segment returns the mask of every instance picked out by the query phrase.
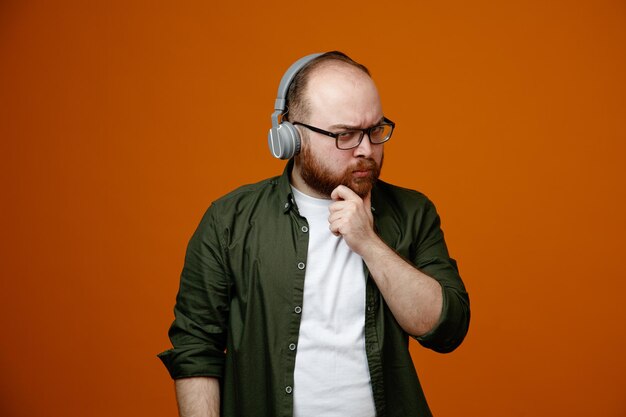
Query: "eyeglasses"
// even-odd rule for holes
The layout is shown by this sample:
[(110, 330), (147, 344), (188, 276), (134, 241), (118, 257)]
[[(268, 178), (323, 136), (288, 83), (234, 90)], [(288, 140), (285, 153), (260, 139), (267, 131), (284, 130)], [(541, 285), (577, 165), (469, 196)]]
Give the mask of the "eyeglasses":
[(380, 144), (388, 141), (391, 137), (395, 126), (394, 122), (384, 117), (383, 119), (383, 123), (364, 129), (347, 129), (338, 133), (334, 133), (312, 126), (298, 122), (293, 122), (292, 125), (300, 125), (312, 131), (334, 138), (336, 142), (336, 147), (341, 150), (348, 150), (358, 147), (361, 143), (365, 134), (367, 133), (369, 139), (372, 144)]

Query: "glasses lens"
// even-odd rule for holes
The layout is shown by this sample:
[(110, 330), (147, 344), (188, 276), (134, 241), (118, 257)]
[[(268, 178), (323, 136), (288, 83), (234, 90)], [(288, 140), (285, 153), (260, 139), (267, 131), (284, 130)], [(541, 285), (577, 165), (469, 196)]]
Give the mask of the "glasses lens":
[(342, 132), (338, 133), (337, 141), (337, 145), (339, 149), (350, 149), (354, 147), (358, 146), (359, 143), (364, 132), (357, 130), (349, 130)]
[(391, 125), (387, 124), (382, 124), (371, 128), (370, 133), (370, 140), (374, 143), (380, 143), (384, 142), (390, 138), (393, 129)]

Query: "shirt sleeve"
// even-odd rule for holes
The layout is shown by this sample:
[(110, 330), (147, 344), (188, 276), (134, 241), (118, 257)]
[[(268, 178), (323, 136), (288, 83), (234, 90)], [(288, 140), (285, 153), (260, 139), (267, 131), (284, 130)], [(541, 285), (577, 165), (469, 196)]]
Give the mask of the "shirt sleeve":
[(173, 348), (158, 355), (173, 379), (199, 376), (222, 377), (224, 367), (229, 303), (230, 281), (224, 261), (224, 249), (220, 242), (220, 235), (215, 205), (209, 208), (188, 244), (174, 311), (175, 319), (168, 332)]
[(449, 256), (440, 223), (440, 219), (432, 202), (428, 199), (423, 215), (419, 223), (418, 240), (415, 251), (413, 262), (419, 270), (437, 280), (442, 288), (443, 303), (441, 316), (439, 322), (430, 332), (415, 338), (419, 343), (426, 347), (438, 352), (445, 353), (452, 351), (461, 344), (468, 331), (470, 318), (470, 307), (468, 294), (459, 274), (456, 261)]

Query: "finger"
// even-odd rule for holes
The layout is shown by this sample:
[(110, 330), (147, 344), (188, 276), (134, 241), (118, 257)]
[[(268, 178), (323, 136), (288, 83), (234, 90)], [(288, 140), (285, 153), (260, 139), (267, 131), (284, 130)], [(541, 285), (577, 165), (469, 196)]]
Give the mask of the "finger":
[(360, 200), (360, 197), (351, 189), (344, 185), (340, 185), (335, 188), (331, 194), (331, 199), (336, 201), (341, 200), (353, 200), (357, 199)]
[(329, 212), (332, 213), (340, 211), (346, 208), (346, 207), (348, 203), (342, 200), (337, 200), (329, 205)]
[(344, 217), (344, 214), (340, 212), (334, 212), (329, 215), (328, 220), (329, 223), (332, 224), (341, 219)]
[(330, 222), (329, 224), (329, 228), (333, 235), (337, 236), (341, 236), (341, 234), (339, 230), (339, 227), (337, 223)]

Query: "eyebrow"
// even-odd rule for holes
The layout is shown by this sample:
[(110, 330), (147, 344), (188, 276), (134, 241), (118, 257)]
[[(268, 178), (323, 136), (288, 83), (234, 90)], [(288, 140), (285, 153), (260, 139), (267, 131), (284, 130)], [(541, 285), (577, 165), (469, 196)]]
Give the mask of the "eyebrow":
[[(343, 124), (335, 124), (337, 125), (333, 125), (328, 128), (329, 130), (338, 129), (345, 129), (347, 130), (356, 129), (360, 130), (362, 128), (355, 126)], [(371, 127), (376, 126), (384, 122), (385, 116), (381, 116), (381, 117), (376, 123), (371, 126), (367, 128)]]

